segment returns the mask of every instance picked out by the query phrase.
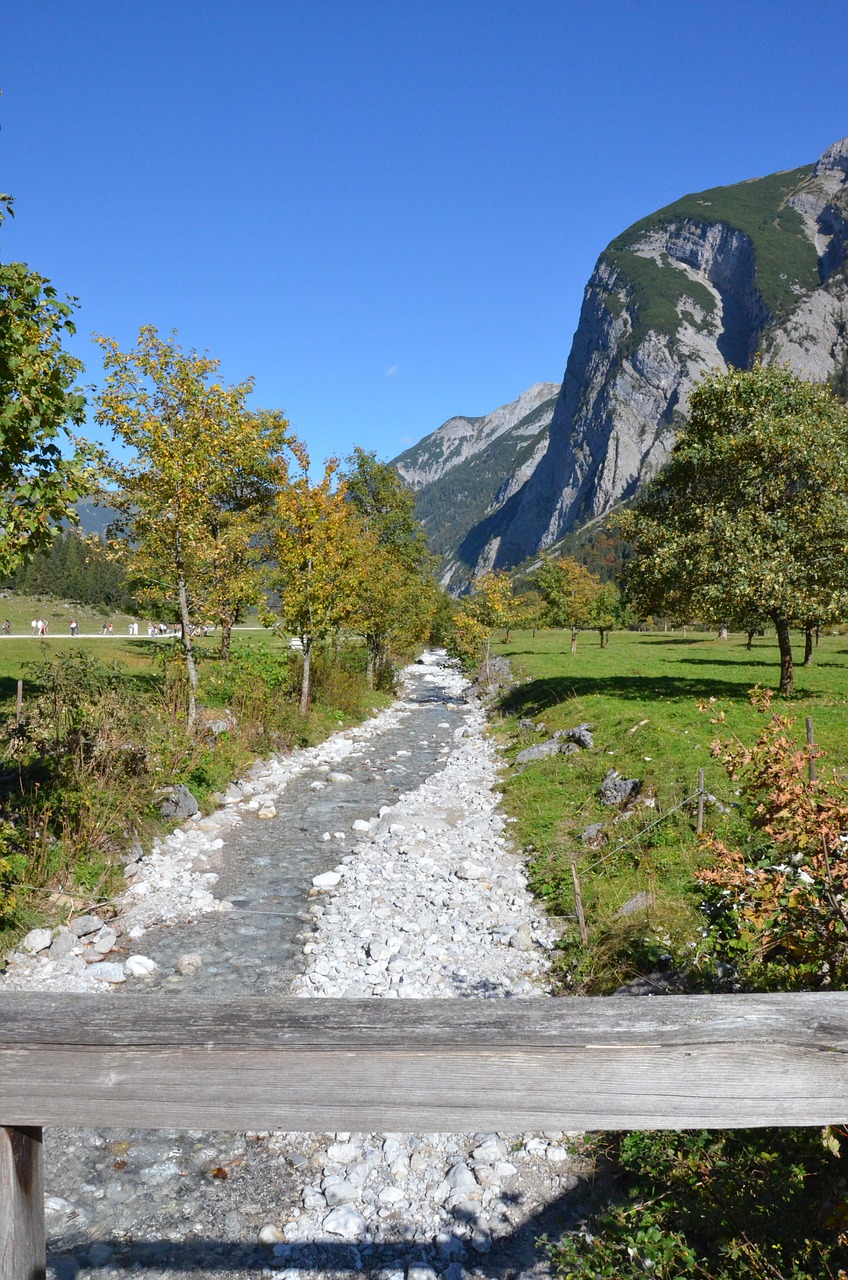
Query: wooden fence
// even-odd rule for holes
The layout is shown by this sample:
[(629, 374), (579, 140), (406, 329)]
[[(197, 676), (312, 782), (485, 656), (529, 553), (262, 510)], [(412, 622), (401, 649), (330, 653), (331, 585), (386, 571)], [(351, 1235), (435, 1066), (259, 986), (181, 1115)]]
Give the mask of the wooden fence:
[(658, 999), (265, 1000), (227, 1001), (7, 993), (0, 999), (0, 1280), (37, 1280), (45, 1274), (40, 1130), (45, 1126), (444, 1132), (781, 1126), (848, 1123), (848, 993), (663, 997)]

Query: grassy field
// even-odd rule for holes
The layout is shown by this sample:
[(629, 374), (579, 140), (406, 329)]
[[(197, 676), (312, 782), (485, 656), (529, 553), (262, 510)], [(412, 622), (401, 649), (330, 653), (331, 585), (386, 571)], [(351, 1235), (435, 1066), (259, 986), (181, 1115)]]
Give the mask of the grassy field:
[(11, 622), (11, 637), (32, 636), (31, 622), (34, 618), (47, 620), (50, 635), (69, 635), (69, 626), (72, 619), (77, 621), (82, 632), (99, 633), (104, 622), (111, 621), (116, 632), (126, 635), (131, 616), (118, 612), (111, 612), (46, 596), (29, 596), (0, 590), (0, 623), (7, 618)]
[[(552, 731), (586, 722), (593, 726), (595, 745), (591, 751), (534, 762), (523, 773), (509, 774), (504, 784), (506, 808), (517, 818), (517, 838), (531, 848), (535, 887), (554, 914), (566, 917), (566, 965), (575, 986), (604, 992), (667, 954), (678, 955), (697, 948), (701, 921), (692, 873), (704, 859), (690, 807), (678, 808), (696, 792), (699, 767), (704, 767), (707, 789), (731, 810), (726, 816), (709, 811), (707, 824), (729, 838), (738, 822), (735, 787), (709, 749), (714, 740), (735, 735), (749, 744), (763, 726), (765, 717), (749, 704), (748, 689), (776, 687), (779, 675), (777, 645), (770, 637), (757, 639), (750, 653), (740, 635), (723, 642), (705, 634), (614, 633), (603, 651), (592, 634), (583, 635), (573, 657), (564, 632), (516, 633), (498, 648), (522, 683), (505, 699), (501, 731), (509, 737), (509, 755), (546, 736), (517, 728), (518, 718), (528, 717)], [(848, 767), (848, 637), (823, 637), (810, 668), (796, 668), (796, 695), (773, 705), (795, 716), (798, 736), (804, 738), (804, 717), (813, 716), (816, 742), (827, 751), (818, 772)], [(598, 802), (599, 783), (612, 766), (625, 777), (642, 779), (642, 794), (654, 802), (626, 819)], [(576, 856), (590, 932), (589, 952), (576, 948), (571, 863)], [(617, 919), (618, 910), (641, 890), (653, 895), (651, 911)], [(604, 823), (603, 842), (593, 848), (580, 840), (581, 832), (597, 821)]]

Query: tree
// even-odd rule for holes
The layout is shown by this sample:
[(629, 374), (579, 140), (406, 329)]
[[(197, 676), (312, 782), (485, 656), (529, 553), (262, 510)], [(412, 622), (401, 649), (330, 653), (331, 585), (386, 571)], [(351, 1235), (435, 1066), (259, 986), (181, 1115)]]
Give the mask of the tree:
[(571, 629), (571, 653), (576, 652), (577, 638), (580, 631), (592, 625), (592, 610), (601, 589), (601, 582), (582, 565), (570, 558), (544, 560), (532, 579), (535, 586), (545, 603), (544, 619), (547, 625), (556, 628)]
[(258, 601), (261, 593), (258, 565), (262, 552), (259, 540), (265, 518), (273, 502), (281, 466), (290, 440), (287, 421), (279, 412), (251, 413), (245, 408), (252, 381), (226, 387), (214, 379), (219, 361), (179, 347), (175, 335), (162, 340), (153, 326), (145, 326), (134, 349), (122, 353), (114, 339), (99, 337), (107, 376), (99, 398), (96, 418), (135, 453), (128, 462), (112, 462), (106, 475), (118, 488), (108, 493), (108, 504), (120, 513), (113, 530), (120, 536), (114, 543), (144, 601), (172, 611), (179, 620), (189, 687), (188, 726), (195, 725), (198, 675), (192, 636), (193, 625), (212, 618), (221, 623), (224, 651), (239, 610)]
[[(49, 545), (61, 521), (76, 523), (75, 501), (93, 490), (97, 451), (74, 436), (71, 429), (83, 425), (86, 398), (75, 383), (83, 368), (82, 362), (63, 349), (63, 340), (76, 331), (72, 318), (75, 299), (61, 300), (50, 282), (21, 263), (0, 264), (0, 511), (0, 581), (6, 578), (44, 546)], [(0, 194), (0, 224), (12, 210), (12, 198)], [(73, 444), (73, 453), (65, 457), (64, 445)]]
[(673, 448), (668, 464), (617, 521), (620, 532), (634, 543), (635, 553), (622, 574), (623, 593), (640, 613), (679, 613), (681, 604), (706, 618), (732, 620), (768, 617), (776, 628), (780, 657), (780, 692), (786, 696), (794, 688), (790, 620), (814, 618), (822, 622), (844, 616), (848, 607), (848, 415), (827, 387), (803, 381), (784, 368), (757, 366), (748, 371), (734, 369), (707, 377), (692, 393), (689, 425)]
[(485, 665), (487, 679), (489, 675), (489, 668), (492, 630), (499, 627), (508, 628), (514, 621), (516, 613), (512, 579), (507, 571), (489, 571), (473, 579), (473, 591), (465, 610), (483, 627), (485, 634)]
[(600, 647), (605, 647), (609, 631), (622, 624), (623, 608), (619, 590), (613, 583), (608, 582), (600, 585), (589, 605), (587, 626), (598, 631)]
[(299, 638), (303, 656), (300, 702), (300, 715), (307, 715), (311, 699), (312, 663), (315, 643), (336, 633), (353, 615), (353, 604), (361, 590), (361, 581), (369, 569), (366, 546), (355, 507), (348, 499), (346, 482), (338, 478), (339, 460), (331, 459), (325, 463), (323, 478), (315, 485), (309, 479), (309, 455), (302, 443), (292, 443), (296, 474), (286, 473), (285, 481), (279, 484), (268, 545), (274, 564), (269, 581), (279, 597), (278, 607), (266, 615), (285, 631)]
[(431, 569), (432, 560), (427, 551), (424, 532), (414, 515), (414, 497), (391, 467), (378, 461), (375, 454), (356, 447), (348, 460), (348, 469), (344, 475), (346, 497), (356, 514), (362, 537), (366, 571), (359, 576), (359, 592), (352, 605), (351, 624), (363, 633), (368, 650), (368, 673), (371, 684), (378, 684), (387, 666), (391, 644), (405, 647), (427, 636), (437, 603)]

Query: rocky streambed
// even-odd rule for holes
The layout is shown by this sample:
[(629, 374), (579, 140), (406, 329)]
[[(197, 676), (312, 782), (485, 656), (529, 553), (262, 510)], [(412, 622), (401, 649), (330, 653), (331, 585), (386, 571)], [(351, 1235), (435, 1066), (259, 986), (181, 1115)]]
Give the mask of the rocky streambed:
[[(127, 870), (129, 883), (116, 921), (75, 921), (48, 941), (42, 936), (8, 960), (5, 989), (102, 990), (108, 1000), (157, 989), (209, 995), (260, 994), (394, 998), (543, 998), (553, 930), (534, 908), (520, 859), (511, 851), (494, 789), (499, 764), (480, 707), (466, 699), (466, 679), (436, 654), (406, 671), (402, 698), (388, 711), (316, 748), (255, 766), (215, 815), (185, 824)], [(157, 1280), (285, 1274), (289, 1279), (367, 1272), (386, 1280), (463, 1280), (464, 1275), (517, 1276), (547, 1271), (535, 1240), (574, 1216), (568, 1197), (581, 1171), (568, 1134), (348, 1134), (52, 1130), (46, 1136), (50, 1276), (62, 1280), (141, 1275)]]

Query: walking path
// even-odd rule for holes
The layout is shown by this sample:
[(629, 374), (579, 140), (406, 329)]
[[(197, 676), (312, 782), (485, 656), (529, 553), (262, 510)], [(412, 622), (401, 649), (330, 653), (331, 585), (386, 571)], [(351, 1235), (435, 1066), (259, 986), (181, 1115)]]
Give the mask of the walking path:
[[(100, 989), (119, 999), (156, 987), (206, 995), (271, 994), (397, 998), (541, 996), (554, 933), (533, 907), (520, 862), (508, 847), (494, 789), (498, 762), (479, 708), (465, 702), (462, 675), (431, 655), (407, 672), (403, 698), (380, 716), (313, 749), (257, 765), (216, 814), (184, 826), (134, 867), (119, 920), (82, 936), (65, 934), (37, 956), (15, 956), (3, 981), (8, 988)], [(534, 1240), (574, 1214), (567, 1198), (578, 1168), (566, 1135), (224, 1134), (61, 1130), (46, 1133), (51, 1276), (61, 1280), (143, 1275), (150, 1280), (232, 1280), (279, 1273), (292, 1280), (368, 1273), (383, 1280), (524, 1276), (547, 1270)], [(115, 939), (102, 960), (92, 951), (107, 930)]]

